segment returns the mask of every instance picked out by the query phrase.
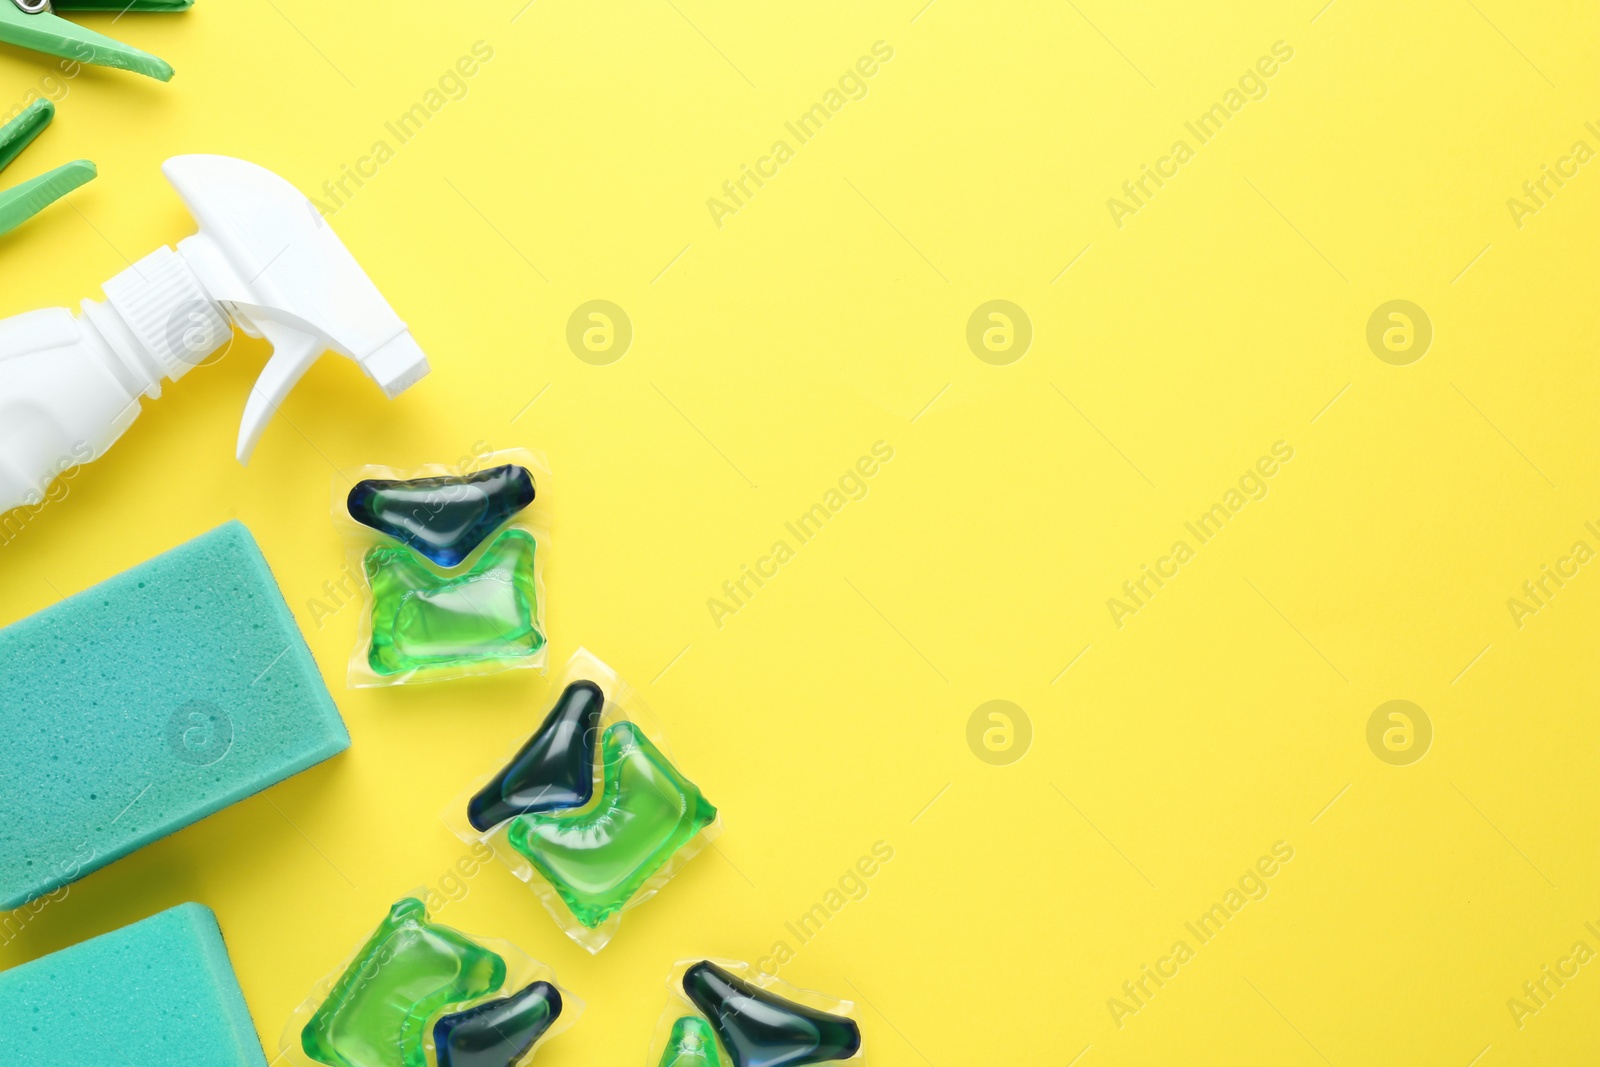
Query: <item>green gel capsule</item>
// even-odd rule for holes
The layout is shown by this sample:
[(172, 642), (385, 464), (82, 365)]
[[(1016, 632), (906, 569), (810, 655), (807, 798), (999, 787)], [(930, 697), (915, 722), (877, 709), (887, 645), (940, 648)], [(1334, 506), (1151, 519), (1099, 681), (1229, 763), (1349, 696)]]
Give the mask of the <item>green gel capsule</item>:
[(658, 1067), (725, 1067), (713, 1031), (705, 1019), (691, 1015), (679, 1018), (673, 1025), (666, 1049)]
[(530, 657), (544, 648), (545, 638), (538, 628), (534, 563), (536, 543), (531, 533), (511, 528), (496, 538), (469, 572), (455, 577), (441, 577), (426, 567), (408, 549), (394, 546), (375, 547), (365, 556), (365, 571), (374, 596), (369, 664), (376, 674), (388, 676), (416, 669), (464, 665)]
[(454, 930), (430, 923), (423, 902), (408, 897), (398, 902), (340, 977), (301, 1035), (302, 1048), (313, 1060), (331, 1067), (427, 1067), (423, 1041), (430, 1018), (445, 1008), (496, 992), (506, 980), (505, 960)]
[(602, 741), (604, 787), (598, 803), (587, 812), (520, 815), (510, 823), (509, 843), (540, 872), (583, 926), (593, 929), (621, 910), (646, 881), (717, 817), (717, 812), (694, 784), (686, 779), (632, 722), (622, 721), (607, 728)]

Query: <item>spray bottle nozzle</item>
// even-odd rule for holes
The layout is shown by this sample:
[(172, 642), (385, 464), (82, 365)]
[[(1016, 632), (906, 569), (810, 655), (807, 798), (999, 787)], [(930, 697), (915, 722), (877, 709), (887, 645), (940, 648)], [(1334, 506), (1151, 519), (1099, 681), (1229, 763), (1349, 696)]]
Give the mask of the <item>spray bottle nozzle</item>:
[(246, 463), (266, 425), (300, 378), (323, 353), (331, 350), (352, 359), (392, 398), (429, 373), (428, 361), (406, 327), (313, 205), (287, 182), (261, 167), (228, 157), (193, 155), (170, 158), (162, 169), (200, 225), (199, 233), (178, 243), (178, 253), (208, 295), (241, 330), (269, 340), (274, 352), (248, 398), (238, 441), (237, 458)]

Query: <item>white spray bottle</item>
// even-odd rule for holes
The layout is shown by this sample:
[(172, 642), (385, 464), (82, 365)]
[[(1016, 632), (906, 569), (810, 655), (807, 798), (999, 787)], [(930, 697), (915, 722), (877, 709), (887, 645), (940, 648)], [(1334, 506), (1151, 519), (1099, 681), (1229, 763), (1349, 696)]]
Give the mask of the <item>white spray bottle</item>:
[(235, 326), (250, 336), (267, 338), (274, 351), (247, 400), (237, 446), (237, 459), (246, 463), (262, 431), (298, 380), (323, 353), (331, 350), (356, 361), (391, 399), (428, 373), (427, 359), (393, 310), (310, 202), (282, 178), (254, 164), (222, 156), (190, 155), (169, 159), (162, 169), (199, 224), (199, 232), (170, 248), (163, 247), (104, 284), (105, 302), (84, 300), (80, 316), (64, 308), (38, 310), (0, 321), (0, 514), (20, 505), (38, 505), (60, 473), (103, 455), (140, 413), (140, 397), (159, 398), (162, 379), (175, 381), (229, 344)]

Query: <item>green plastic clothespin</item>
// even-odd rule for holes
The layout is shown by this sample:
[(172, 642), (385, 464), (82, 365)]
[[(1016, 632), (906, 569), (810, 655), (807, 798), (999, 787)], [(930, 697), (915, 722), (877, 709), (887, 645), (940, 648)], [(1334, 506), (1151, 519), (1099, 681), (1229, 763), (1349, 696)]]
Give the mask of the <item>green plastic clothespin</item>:
[(134, 0), (130, 3), (109, 0), (0, 0), (0, 41), (78, 62), (133, 71), (167, 82), (174, 74), (172, 66), (157, 57), (75, 24), (56, 15), (53, 11), (125, 11), (174, 12), (188, 9), (194, 0)]
[[(86, 160), (78, 160), (67, 164), (0, 194), (0, 234), (7, 233), (52, 203), (96, 177), (97, 171), (95, 164)], [(49, 100), (36, 100), (16, 119), (0, 128), (0, 171), (11, 164), (17, 157), (53, 120), (55, 108)], [(11, 0), (0, 0), (1, 5)]]

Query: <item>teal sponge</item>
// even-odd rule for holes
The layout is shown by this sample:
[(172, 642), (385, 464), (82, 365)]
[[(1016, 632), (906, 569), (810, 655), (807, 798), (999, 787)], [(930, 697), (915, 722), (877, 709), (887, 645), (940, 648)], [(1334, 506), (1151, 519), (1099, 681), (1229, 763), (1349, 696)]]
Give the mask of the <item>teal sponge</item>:
[(0, 1064), (113, 1065), (120, 1067), (264, 1067), (266, 1063), (213, 912), (201, 904), (188, 903), (0, 974)]
[(316, 665), (255, 541), (242, 524), (231, 522), (0, 631), (0, 909), (12, 909), (346, 749), (350, 740)]

